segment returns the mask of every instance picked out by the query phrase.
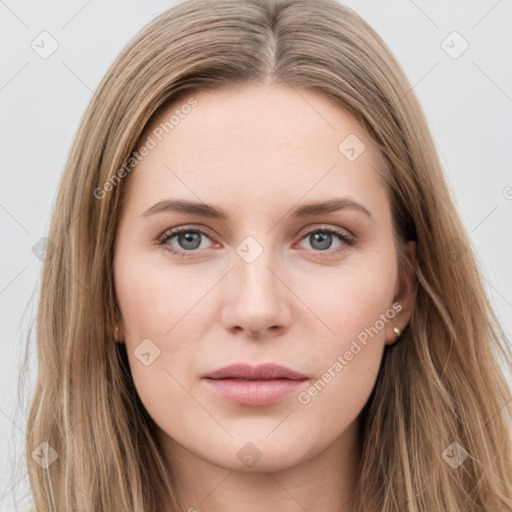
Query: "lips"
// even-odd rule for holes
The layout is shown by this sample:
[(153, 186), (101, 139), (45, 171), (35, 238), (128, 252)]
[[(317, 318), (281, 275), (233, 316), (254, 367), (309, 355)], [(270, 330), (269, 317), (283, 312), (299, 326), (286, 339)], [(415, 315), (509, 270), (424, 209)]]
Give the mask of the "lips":
[(203, 381), (209, 390), (213, 391), (222, 398), (240, 406), (260, 407), (275, 404), (283, 400), (307, 385), (308, 377), (298, 372), (283, 366), (269, 363), (253, 367), (246, 364), (239, 364), (231, 365), (205, 375)]
[(222, 379), (255, 380), (259, 381), (279, 379), (298, 380), (304, 380), (309, 377), (291, 369), (277, 364), (268, 363), (253, 367), (246, 364), (240, 364), (230, 365), (207, 374), (203, 378), (218, 380)]

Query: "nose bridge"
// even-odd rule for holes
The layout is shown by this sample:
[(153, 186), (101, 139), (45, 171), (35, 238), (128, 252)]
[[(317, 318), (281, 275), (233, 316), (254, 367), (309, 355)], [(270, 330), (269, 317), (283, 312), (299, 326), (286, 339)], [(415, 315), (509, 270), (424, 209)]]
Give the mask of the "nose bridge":
[(247, 236), (236, 248), (235, 267), (235, 276), (239, 289), (239, 299), (260, 302), (263, 300), (268, 303), (270, 301), (277, 300), (277, 296), (281, 293), (279, 281), (276, 276), (271, 270), (275, 266), (276, 256), (274, 249), (272, 245), (270, 236), (266, 236), (264, 241), (260, 242), (251, 236)]
[(271, 236), (264, 236), (265, 240), (261, 242), (250, 236), (244, 239), (235, 249), (233, 256), (233, 270), (228, 278), (229, 290), (224, 308), (224, 321), (227, 328), (241, 328), (253, 335), (263, 333), (266, 329), (287, 324), (289, 320), (289, 313), (286, 302), (286, 288), (277, 276), (275, 268), (279, 257), (271, 245)]

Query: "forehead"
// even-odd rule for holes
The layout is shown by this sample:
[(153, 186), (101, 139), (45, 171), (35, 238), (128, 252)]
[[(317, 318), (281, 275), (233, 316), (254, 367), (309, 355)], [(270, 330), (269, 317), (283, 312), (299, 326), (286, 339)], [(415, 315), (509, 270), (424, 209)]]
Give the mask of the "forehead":
[(347, 110), (323, 95), (314, 91), (274, 85), (195, 92), (189, 96), (183, 96), (159, 111), (145, 129), (139, 149), (145, 145), (152, 147), (136, 166), (131, 178), (130, 196), (142, 206), (152, 199), (159, 199), (167, 194), (184, 196), (216, 203), (226, 201), (239, 204), (248, 201), (298, 201), (305, 196), (310, 200), (326, 196), (345, 195), (364, 197), (373, 196), (372, 201), (385, 201), (386, 192), (375, 170), (381, 165), (380, 156), (365, 132)]

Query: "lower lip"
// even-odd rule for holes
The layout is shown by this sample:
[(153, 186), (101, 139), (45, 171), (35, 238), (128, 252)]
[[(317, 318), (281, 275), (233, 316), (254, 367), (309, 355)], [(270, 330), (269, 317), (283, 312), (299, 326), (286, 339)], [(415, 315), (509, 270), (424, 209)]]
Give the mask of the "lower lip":
[(213, 379), (206, 378), (205, 381), (211, 388), (224, 398), (239, 405), (254, 406), (262, 406), (272, 404), (278, 402), (301, 387), (308, 379), (298, 380), (284, 379), (262, 380)]

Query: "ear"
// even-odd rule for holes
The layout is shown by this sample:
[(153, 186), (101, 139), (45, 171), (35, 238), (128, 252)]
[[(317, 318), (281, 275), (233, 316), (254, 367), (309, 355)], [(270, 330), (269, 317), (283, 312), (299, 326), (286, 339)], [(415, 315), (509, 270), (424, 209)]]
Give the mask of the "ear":
[(385, 343), (390, 346), (400, 337), (393, 331), (394, 327), (398, 327), (402, 333), (410, 320), (415, 304), (416, 277), (413, 266), (416, 256), (416, 241), (409, 241), (406, 245), (407, 252), (411, 265), (404, 265), (402, 275), (398, 276), (397, 285), (397, 289), (393, 302), (394, 306), (392, 309), (397, 312), (394, 318), (390, 319), (386, 326), (386, 338)]

